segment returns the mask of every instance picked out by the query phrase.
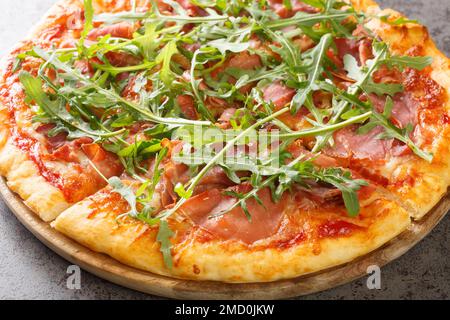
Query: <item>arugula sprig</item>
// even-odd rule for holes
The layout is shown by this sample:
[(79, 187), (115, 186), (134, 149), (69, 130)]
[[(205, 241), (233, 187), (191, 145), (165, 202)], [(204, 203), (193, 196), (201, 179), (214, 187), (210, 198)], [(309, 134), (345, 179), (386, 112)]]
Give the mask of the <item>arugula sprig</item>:
[[(43, 89), (43, 83), (39, 78), (35, 78), (27, 72), (24, 71), (20, 73), (19, 77), (23, 86), (29, 102), (35, 102), (44, 114), (38, 116), (40, 121), (52, 122), (57, 125), (56, 130), (54, 128), (53, 132), (61, 131), (65, 131), (69, 134), (69, 138), (74, 138), (86, 136), (97, 140), (103, 138), (107, 138), (119, 135), (124, 132), (123, 130), (112, 132), (100, 129), (94, 129), (77, 114), (69, 112), (66, 107), (66, 100), (59, 98), (51, 99)], [(45, 117), (49, 115), (49, 119)]]
[[(431, 163), (433, 157), (429, 154), (420, 150), (411, 140), (409, 136), (410, 131), (406, 130), (402, 130), (392, 124), (386, 117), (376, 112), (371, 104), (366, 104), (361, 101), (359, 96), (362, 92), (369, 93), (375, 93), (379, 95), (392, 95), (403, 90), (402, 85), (392, 84), (375, 83), (372, 79), (373, 74), (377, 71), (380, 66), (386, 66), (390, 68), (396, 67), (400, 70), (409, 67), (421, 70), (431, 64), (432, 58), (426, 57), (392, 56), (389, 52), (388, 47), (385, 43), (374, 41), (373, 46), (373, 50), (375, 55), (374, 59), (368, 61), (366, 66), (359, 67), (355, 59), (347, 55), (345, 61), (348, 74), (357, 81), (344, 93), (331, 84), (326, 82), (321, 85), (323, 89), (334, 94), (340, 101), (334, 109), (332, 118), (328, 121), (328, 125), (333, 125), (343, 120), (342, 117), (352, 106), (361, 107), (364, 112), (373, 111), (372, 118), (376, 118), (373, 123), (377, 123), (383, 127), (387, 133), (383, 137), (389, 137), (397, 139), (405, 143), (420, 157)], [(332, 136), (328, 133), (318, 138), (312, 152), (317, 152), (324, 148), (328, 143)]]
[(237, 200), (234, 204), (211, 217), (212, 218), (217, 218), (226, 214), (237, 208), (241, 208), (251, 222), (251, 214), (247, 206), (247, 202), (253, 198), (259, 205), (263, 206), (263, 203), (257, 194), (262, 190), (269, 187), (272, 191), (272, 198), (274, 202), (280, 201), (285, 192), (302, 186), (307, 192), (310, 187), (311, 182), (320, 183), (336, 188), (342, 193), (342, 198), (349, 216), (354, 217), (358, 215), (360, 211), (360, 207), (357, 192), (361, 187), (369, 185), (366, 181), (352, 178), (350, 172), (337, 168), (327, 168), (317, 169), (311, 160), (306, 160), (304, 154), (288, 164), (280, 167), (273, 167), (270, 171), (267, 165), (260, 169), (257, 165), (251, 166), (252, 175), (250, 179), (252, 189), (246, 193), (240, 193), (232, 191), (227, 191), (223, 194), (236, 198)]
[(34, 52), (41, 58), (49, 64), (54, 66), (56, 69), (64, 71), (66, 76), (77, 80), (89, 88), (94, 89), (96, 94), (100, 94), (108, 101), (119, 104), (131, 110), (131, 111), (139, 113), (144, 119), (157, 123), (176, 125), (183, 125), (187, 124), (200, 125), (208, 125), (211, 123), (207, 121), (195, 121), (178, 118), (171, 118), (167, 117), (163, 118), (155, 115), (149, 110), (135, 103), (124, 98), (112, 90), (107, 89), (83, 75), (77, 70), (62, 62), (54, 55), (48, 53), (40, 48), (35, 47)]
[(391, 120), (390, 120), (393, 103), (392, 98), (388, 97), (387, 96), (383, 114), (375, 111), (370, 101), (364, 102), (355, 98), (347, 93), (337, 90), (336, 88), (328, 87), (331, 90), (338, 96), (347, 102), (363, 110), (372, 110), (371, 112), (370, 121), (363, 126), (359, 128), (358, 133), (364, 134), (369, 132), (377, 127), (382, 127), (384, 131), (375, 138), (381, 139), (395, 139), (404, 143), (418, 156), (428, 162), (432, 162), (433, 158), (433, 154), (423, 150), (412, 141), (410, 135), (413, 130), (411, 123), (404, 128), (400, 128), (393, 124)]

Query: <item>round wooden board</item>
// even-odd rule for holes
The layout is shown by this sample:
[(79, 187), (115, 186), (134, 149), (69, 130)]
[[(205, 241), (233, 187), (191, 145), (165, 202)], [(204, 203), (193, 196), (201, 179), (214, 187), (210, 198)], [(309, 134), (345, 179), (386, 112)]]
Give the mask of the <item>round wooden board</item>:
[(7, 187), (5, 180), (0, 178), (0, 192), (9, 207), (25, 227), (33, 233), (38, 239), (55, 252), (72, 263), (97, 276), (122, 286), (150, 294), (177, 299), (282, 299), (305, 295), (329, 289), (346, 283), (366, 275), (367, 268), (372, 265), (383, 266), (404, 254), (427, 235), (439, 222), (446, 214), (450, 208), (450, 194), (446, 195), (440, 202), (423, 220), (413, 223), (409, 229), (396, 238), (377, 250), (354, 261), (340, 266), (297, 278), (269, 283), (245, 284), (230, 284), (215, 282), (205, 282), (181, 280), (161, 276), (131, 268), (105, 255), (94, 252), (70, 239), (53, 229), (49, 224), (42, 221), (26, 207), (20, 198)]

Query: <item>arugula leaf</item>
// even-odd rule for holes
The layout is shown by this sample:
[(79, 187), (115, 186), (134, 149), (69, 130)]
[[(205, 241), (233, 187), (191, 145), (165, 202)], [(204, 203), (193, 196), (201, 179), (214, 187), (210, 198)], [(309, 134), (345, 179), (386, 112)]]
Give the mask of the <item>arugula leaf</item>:
[(209, 46), (213, 47), (217, 49), (224, 55), (228, 51), (236, 53), (242, 52), (248, 49), (250, 45), (250, 43), (249, 42), (243, 43), (235, 42), (231, 42), (225, 39), (217, 39), (209, 42)]
[(146, 198), (142, 201), (144, 205), (148, 202), (152, 201), (157, 186), (160, 181), (162, 175), (165, 169), (161, 169), (160, 166), (162, 162), (169, 152), (168, 148), (163, 148), (157, 155), (153, 169), (153, 177), (145, 182), (141, 186), (136, 193), (136, 196), (139, 198), (146, 193)]
[(85, 77), (79, 72), (61, 61), (56, 57), (50, 55), (40, 48), (36, 47), (33, 49), (39, 57), (43, 59), (49, 64), (51, 64), (87, 86), (91, 89), (95, 89), (97, 94), (102, 94), (105, 98), (115, 102), (139, 114), (146, 119), (157, 123), (177, 125), (191, 124), (206, 125), (211, 123), (207, 121), (194, 121), (178, 118), (176, 119), (168, 117), (163, 118), (156, 115), (146, 108), (140, 105), (126, 99), (116, 92), (110, 89), (106, 89), (97, 83)]
[(360, 211), (360, 206), (358, 196), (356, 191), (360, 190), (360, 188), (364, 186), (368, 186), (367, 182), (363, 180), (353, 180), (349, 172), (343, 172), (342, 170), (333, 168), (328, 168), (314, 175), (321, 181), (328, 183), (332, 185), (341, 191), (345, 206), (349, 215), (352, 217), (356, 217)]
[(170, 67), (170, 64), (173, 56), (178, 53), (178, 49), (176, 43), (176, 41), (172, 41), (167, 44), (164, 47), (158, 56), (157, 55), (156, 62), (157, 64), (161, 64), (162, 62), (162, 66), (160, 72), (160, 77), (166, 86), (171, 86), (174, 77)]
[(325, 5), (323, 0), (302, 0), (304, 3), (316, 8), (323, 9), (325, 9)]
[[(371, 78), (366, 81), (360, 87), (363, 91), (369, 94), (374, 93), (379, 96), (388, 95), (393, 96), (397, 93), (404, 91), (403, 85), (399, 84), (391, 83), (375, 83)], [(357, 81), (361, 81), (365, 76), (364, 68), (359, 66), (356, 60), (353, 56), (347, 54), (344, 57), (344, 68), (347, 72), (349, 77)]]
[(153, 61), (154, 54), (157, 50), (159, 41), (157, 41), (158, 35), (156, 31), (157, 27), (157, 23), (146, 23), (145, 28), (144, 35), (133, 38), (133, 42), (141, 48), (144, 58), (149, 61)]
[(392, 96), (396, 94), (404, 91), (404, 88), (402, 84), (390, 83), (376, 83), (373, 81), (368, 81), (362, 88), (364, 92), (369, 93), (367, 94), (374, 93), (379, 96), (387, 95)]
[(178, 195), (179, 196), (184, 199), (188, 199), (192, 197), (193, 193), (192, 191), (187, 191), (183, 185), (184, 184), (179, 183), (175, 186), (174, 190)]
[(84, 0), (84, 16), (85, 18), (83, 31), (82, 31), (79, 43), (78, 45), (80, 53), (85, 52), (86, 52), (86, 50), (84, 44), (87, 37), (89, 33), (93, 28), (93, 24), (94, 12), (92, 0)]
[(391, 67), (397, 67), (401, 71), (407, 67), (419, 70), (420, 71), (424, 69), (428, 66), (432, 64), (433, 58), (429, 56), (419, 56), (415, 57), (411, 56), (392, 56), (387, 59), (381, 62)]
[(165, 220), (161, 220), (159, 224), (159, 229), (157, 237), (157, 240), (160, 244), (160, 250), (163, 256), (164, 261), (165, 265), (168, 269), (172, 269), (173, 267), (173, 261), (172, 257), (171, 250), (172, 245), (170, 239), (174, 236), (174, 232), (170, 229), (168, 222)]
[(395, 26), (397, 26), (409, 23), (417, 24), (420, 23), (416, 20), (412, 20), (402, 16), (395, 19), (390, 19), (391, 16), (389, 15), (384, 15), (386, 16), (381, 16), (380, 19), (381, 21), (389, 24)]
[(298, 12), (294, 17), (285, 19), (279, 19), (281, 20), (267, 22), (265, 25), (267, 28), (274, 29), (278, 29), (293, 25), (312, 27), (316, 24), (321, 22), (325, 20), (342, 21), (352, 15), (354, 13), (341, 11), (339, 12), (327, 13), (309, 14), (302, 12)]
[(308, 57), (311, 61), (310, 65), (309, 65), (304, 69), (308, 74), (308, 84), (306, 88), (298, 90), (291, 103), (291, 113), (296, 114), (317, 86), (316, 82), (319, 78), (324, 70), (322, 63), (328, 49), (332, 42), (332, 34), (325, 34), (321, 39), (318, 45), (313, 49), (309, 52)]
[(61, 100), (51, 100), (47, 94), (43, 91), (43, 83), (39, 78), (35, 78), (25, 71), (22, 71), (19, 75), (19, 79), (23, 86), (29, 102), (33, 101), (41, 108), (44, 113), (50, 117), (49, 121), (56, 122), (57, 124), (61, 124), (60, 129), (65, 131), (69, 134), (69, 138), (76, 138), (85, 136), (90, 137), (97, 141), (100, 138), (111, 137), (121, 133), (107, 132), (100, 130), (93, 130), (88, 123), (84, 122), (80, 116), (76, 116), (67, 111), (65, 101)]

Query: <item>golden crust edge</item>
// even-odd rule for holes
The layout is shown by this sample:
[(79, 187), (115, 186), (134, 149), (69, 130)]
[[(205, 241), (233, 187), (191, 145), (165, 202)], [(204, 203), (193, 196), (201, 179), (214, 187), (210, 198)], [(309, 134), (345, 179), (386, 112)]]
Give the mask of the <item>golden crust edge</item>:
[[(30, 159), (28, 155), (13, 144), (8, 127), (3, 125), (0, 130), (0, 175), (5, 177), (9, 188), (23, 199), (25, 204), (43, 220), (47, 222), (52, 221), (62, 212), (67, 209), (70, 205), (65, 199), (63, 193), (44, 179), (40, 174), (36, 164)], [(0, 123), (5, 124), (7, 120), (4, 110), (0, 110)]]
[(306, 240), (287, 248), (269, 248), (261, 249), (249, 247), (237, 241), (226, 241), (216, 240), (208, 242), (189, 241), (173, 246), (175, 266), (172, 270), (165, 268), (159, 246), (155, 239), (157, 230), (137, 221), (121, 224), (117, 223), (115, 214), (96, 208), (96, 213), (92, 215), (94, 201), (90, 197), (63, 212), (52, 224), (55, 229), (94, 251), (106, 254), (127, 265), (157, 274), (183, 279), (217, 281), (232, 283), (245, 283), (268, 282), (293, 278), (312, 273), (350, 262), (359, 257), (375, 250), (405, 231), (411, 224), (409, 214), (396, 203), (383, 198), (380, 203), (370, 205), (368, 210), (380, 210), (376, 213), (383, 212), (367, 231), (357, 232), (351, 237), (323, 239), (319, 240), (321, 251), (317, 252), (317, 242)]

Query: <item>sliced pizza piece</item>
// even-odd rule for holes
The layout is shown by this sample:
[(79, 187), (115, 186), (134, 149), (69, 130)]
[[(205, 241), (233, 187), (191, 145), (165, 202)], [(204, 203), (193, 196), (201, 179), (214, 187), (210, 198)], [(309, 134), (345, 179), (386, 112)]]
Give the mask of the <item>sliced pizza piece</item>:
[[(237, 208), (227, 214), (212, 218), (237, 200), (225, 194), (225, 190), (210, 188), (206, 191), (188, 200), (176, 214), (169, 218), (168, 225), (152, 226), (129, 216), (130, 206), (119, 194), (107, 188), (79, 203), (61, 214), (52, 225), (59, 231), (95, 251), (107, 254), (125, 264), (154, 273), (186, 279), (223, 281), (236, 283), (251, 282), (266, 282), (295, 277), (345, 263), (376, 249), (404, 231), (411, 223), (409, 214), (396, 203), (387, 199), (371, 187), (360, 191), (361, 211), (358, 217), (351, 219), (333, 189), (318, 188), (313, 196), (304, 192), (284, 196), (280, 202), (274, 203), (267, 188), (259, 192), (260, 203), (254, 200), (249, 201), (247, 207), (252, 218), (250, 222), (242, 209)], [(173, 265), (164, 263), (162, 251), (166, 255), (173, 254)], [(163, 234), (157, 230), (169, 226)], [(171, 240), (171, 246), (166, 242)]]
[[(48, 42), (52, 39), (59, 38), (65, 32), (69, 19), (74, 17), (76, 12), (80, 12), (80, 6), (72, 2), (65, 2), (65, 8), (61, 3), (53, 7), (30, 34), (29, 39), (22, 42), (7, 56), (2, 59), (2, 67), (0, 113), (2, 126), (0, 134), (1, 138), (0, 149), (0, 174), (6, 177), (8, 186), (22, 197), (27, 205), (45, 221), (51, 221), (61, 212), (70, 206), (62, 191), (58, 186), (59, 175), (48, 170), (40, 156), (39, 143), (38, 132), (31, 126), (32, 111), (24, 104), (24, 96), (17, 76), (12, 72), (17, 66), (15, 62), (18, 55), (31, 49), (33, 45), (33, 40), (37, 43)], [(30, 60), (24, 64), (26, 68), (37, 70), (40, 65)]]
[[(61, 212), (68, 208), (69, 204), (60, 190), (51, 184), (41, 175), (35, 162), (31, 159), (27, 153), (20, 149), (11, 141), (9, 129), (3, 125), (0, 131), (0, 174), (7, 179), (8, 186), (25, 200), (25, 204), (40, 216), (45, 221), (51, 221)], [(0, 118), (3, 124), (7, 123), (8, 117), (3, 114), (7, 113), (2, 110), (0, 113)]]
[[(414, 218), (419, 219), (432, 209), (444, 196), (450, 183), (449, 139), (450, 135), (449, 113), (450, 109), (450, 60), (436, 48), (425, 27), (404, 17), (393, 10), (382, 10), (372, 1), (352, 1), (356, 11), (362, 10), (369, 18), (364, 27), (358, 26), (353, 32), (354, 38), (333, 38), (336, 49), (328, 52), (328, 58), (332, 60), (337, 68), (329, 69), (334, 88), (314, 91), (308, 106), (302, 107), (296, 115), (283, 115), (280, 119), (293, 129), (300, 131), (312, 127), (311, 120), (318, 121), (317, 115), (332, 109), (331, 115), (323, 114), (321, 120), (328, 125), (350, 118), (359, 110), (375, 112), (379, 115), (364, 123), (347, 126), (325, 137), (327, 144), (315, 137), (302, 138), (305, 148), (314, 152), (320, 152), (337, 160), (340, 166), (359, 172), (362, 176), (388, 190), (387, 196), (404, 205)], [(360, 95), (352, 101), (350, 92), (357, 86), (361, 79), (379, 55), (376, 42), (380, 40), (388, 44), (390, 55), (406, 61), (412, 56), (423, 62), (430, 58), (430, 64), (401, 66), (402, 61), (382, 63), (360, 90)], [(280, 82), (273, 82), (263, 88), (264, 99), (280, 108), (295, 101), (296, 90)], [(339, 114), (339, 105), (333, 108), (336, 95), (353, 108), (347, 108), (344, 113)], [(316, 109), (311, 112), (311, 105)]]
[[(20, 81), (20, 73), (24, 71), (33, 75), (37, 74), (43, 62), (39, 58), (27, 55), (34, 47), (45, 48), (57, 48), (61, 50), (74, 50), (83, 30), (83, 1), (67, 0), (55, 4), (31, 33), (27, 40), (22, 41), (9, 55), (2, 59), (2, 76), (0, 82), (0, 120), (2, 124), (0, 150), (0, 174), (7, 178), (9, 187), (23, 198), (26, 204), (45, 221), (51, 221), (64, 209), (103, 188), (106, 183), (91, 166), (91, 161), (98, 167), (104, 176), (109, 177), (122, 174), (123, 168), (117, 157), (104, 149), (84, 132), (77, 137), (68, 138), (68, 134), (44, 118), (40, 119), (38, 102), (27, 100), (23, 85)], [(97, 13), (130, 10), (132, 5), (127, 1), (115, 4), (97, 0), (93, 5)], [(93, 30), (87, 37), (92, 40), (97, 35), (115, 32), (102, 28)], [(119, 28), (114, 36), (126, 36), (117, 32), (126, 32)], [(138, 8), (142, 5), (149, 6), (145, 3), (137, 2)], [(85, 65), (79, 64), (78, 68), (83, 71)], [(45, 74), (51, 78), (53, 74)]]
[[(432, 57), (433, 63), (422, 72), (409, 67), (402, 71), (385, 68), (374, 74), (374, 82), (386, 84), (402, 84), (405, 90), (392, 96), (391, 113), (391, 121), (403, 130), (409, 130), (412, 141), (425, 151), (433, 155), (432, 162), (428, 161), (413, 153), (410, 147), (394, 139), (379, 139), (384, 130), (379, 126), (368, 132), (361, 133), (356, 126), (346, 128), (334, 134), (334, 147), (326, 149), (325, 153), (344, 160), (350, 168), (357, 170), (368, 178), (372, 178), (385, 187), (401, 202), (405, 204), (414, 218), (420, 219), (437, 204), (446, 192), (450, 182), (449, 140), (450, 136), (449, 114), (450, 108), (450, 60), (437, 49), (426, 28), (414, 21), (410, 21), (394, 10), (382, 10), (371, 1), (355, 1), (356, 7), (376, 17), (366, 24), (379, 38), (388, 44), (392, 54), (400, 56)], [(348, 53), (353, 51), (358, 59), (362, 61), (373, 54), (363, 41), (352, 45), (347, 42), (342, 44), (341, 51)], [(381, 113), (385, 111), (386, 97), (371, 93), (368, 97), (372, 102), (376, 110)]]

